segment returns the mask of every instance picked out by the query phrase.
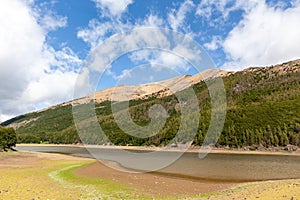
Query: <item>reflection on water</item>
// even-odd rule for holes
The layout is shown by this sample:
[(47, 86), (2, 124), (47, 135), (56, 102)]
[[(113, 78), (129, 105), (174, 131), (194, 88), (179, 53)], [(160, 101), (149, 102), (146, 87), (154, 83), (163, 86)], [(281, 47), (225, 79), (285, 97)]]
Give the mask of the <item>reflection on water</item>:
[[(234, 181), (238, 182), (249, 181), (268, 180), (300, 178), (300, 157), (292, 156), (268, 155), (249, 155), (227, 154), (210, 154), (203, 159), (200, 160), (197, 153), (184, 153), (182, 157), (174, 163), (163, 169), (159, 170), (159, 173), (165, 173), (177, 176), (185, 176), (200, 179), (227, 181)], [(76, 156), (93, 158), (85, 148), (75, 147), (66, 147), (44, 146), (27, 147), (23, 146), (24, 147), (17, 147), (17, 150), (21, 150), (41, 152), (60, 153)], [(121, 165), (127, 166), (127, 163), (136, 158), (129, 156), (124, 159), (124, 156), (117, 151), (112, 149), (105, 149), (93, 148), (88, 151), (93, 151), (93, 154), (107, 160), (113, 160), (117, 158)], [(172, 156), (173, 152), (162, 152), (155, 158), (151, 158), (154, 160), (163, 160), (168, 156)]]

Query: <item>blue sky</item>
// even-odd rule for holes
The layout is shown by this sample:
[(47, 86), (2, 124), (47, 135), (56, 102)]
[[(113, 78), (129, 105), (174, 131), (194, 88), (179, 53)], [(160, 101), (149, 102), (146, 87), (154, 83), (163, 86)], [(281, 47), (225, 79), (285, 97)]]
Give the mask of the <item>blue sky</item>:
[[(234, 0), (182, 0), (178, 1), (166, 0), (50, 0), (3, 0), (0, 4), (0, 96), (0, 121), (10, 118), (19, 114), (36, 110), (72, 99), (74, 90), (74, 86), (80, 74), (89, 74), (81, 80), (83, 84), (88, 83), (90, 74), (84, 71), (82, 67), (86, 64), (85, 60), (95, 54), (95, 49), (113, 36), (123, 33), (127, 33), (136, 28), (148, 27), (168, 29), (187, 36), (199, 44), (211, 57), (217, 68), (227, 70), (239, 70), (252, 66), (260, 66), (271, 65), (299, 58), (300, 52), (300, 25), (300, 0), (252, 0), (248, 1)], [(130, 52), (116, 60), (109, 66), (101, 71), (102, 77), (96, 89), (101, 89), (114, 86), (121, 83), (134, 84), (160, 80), (183, 74), (192, 74), (199, 73), (190, 64), (168, 52), (148, 50), (143, 50), (135, 52)]]

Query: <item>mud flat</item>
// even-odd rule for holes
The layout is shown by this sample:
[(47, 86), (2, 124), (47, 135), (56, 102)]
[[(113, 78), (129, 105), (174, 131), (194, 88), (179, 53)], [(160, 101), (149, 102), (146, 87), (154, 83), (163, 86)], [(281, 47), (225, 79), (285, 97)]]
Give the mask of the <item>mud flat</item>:
[(92, 178), (96, 178), (103, 179), (112, 180), (118, 183), (124, 184), (128, 184), (140, 191), (144, 194), (151, 196), (172, 196), (176, 195), (185, 196), (193, 195), (203, 193), (213, 192), (225, 190), (237, 185), (237, 183), (227, 182), (223, 182), (199, 180), (169, 176), (160, 174), (144, 173), (131, 173), (119, 171), (113, 169), (106, 166), (99, 162), (97, 162), (90, 165), (84, 167), (80, 169), (75, 172), (77, 175)]

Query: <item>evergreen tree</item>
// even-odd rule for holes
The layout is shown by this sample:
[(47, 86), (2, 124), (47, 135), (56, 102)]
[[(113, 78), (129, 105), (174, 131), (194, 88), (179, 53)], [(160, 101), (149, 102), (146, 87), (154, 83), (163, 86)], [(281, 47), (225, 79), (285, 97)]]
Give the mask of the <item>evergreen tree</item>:
[(0, 149), (6, 150), (7, 149), (11, 148), (16, 145), (17, 141), (17, 138), (15, 130), (12, 128), (4, 128), (0, 126)]

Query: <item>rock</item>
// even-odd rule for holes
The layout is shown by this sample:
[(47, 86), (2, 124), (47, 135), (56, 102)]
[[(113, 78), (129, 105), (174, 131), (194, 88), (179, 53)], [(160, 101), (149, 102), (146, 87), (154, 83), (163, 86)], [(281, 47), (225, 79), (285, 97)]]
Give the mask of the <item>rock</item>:
[(175, 148), (179, 146), (175, 143), (173, 143), (169, 146), (173, 148)]
[(1, 193), (6, 193), (10, 190), (6, 189), (1, 191), (3, 192)]
[(294, 145), (287, 145), (284, 149), (285, 151), (289, 151), (289, 152), (293, 151), (297, 151), (298, 149), (298, 147)]

